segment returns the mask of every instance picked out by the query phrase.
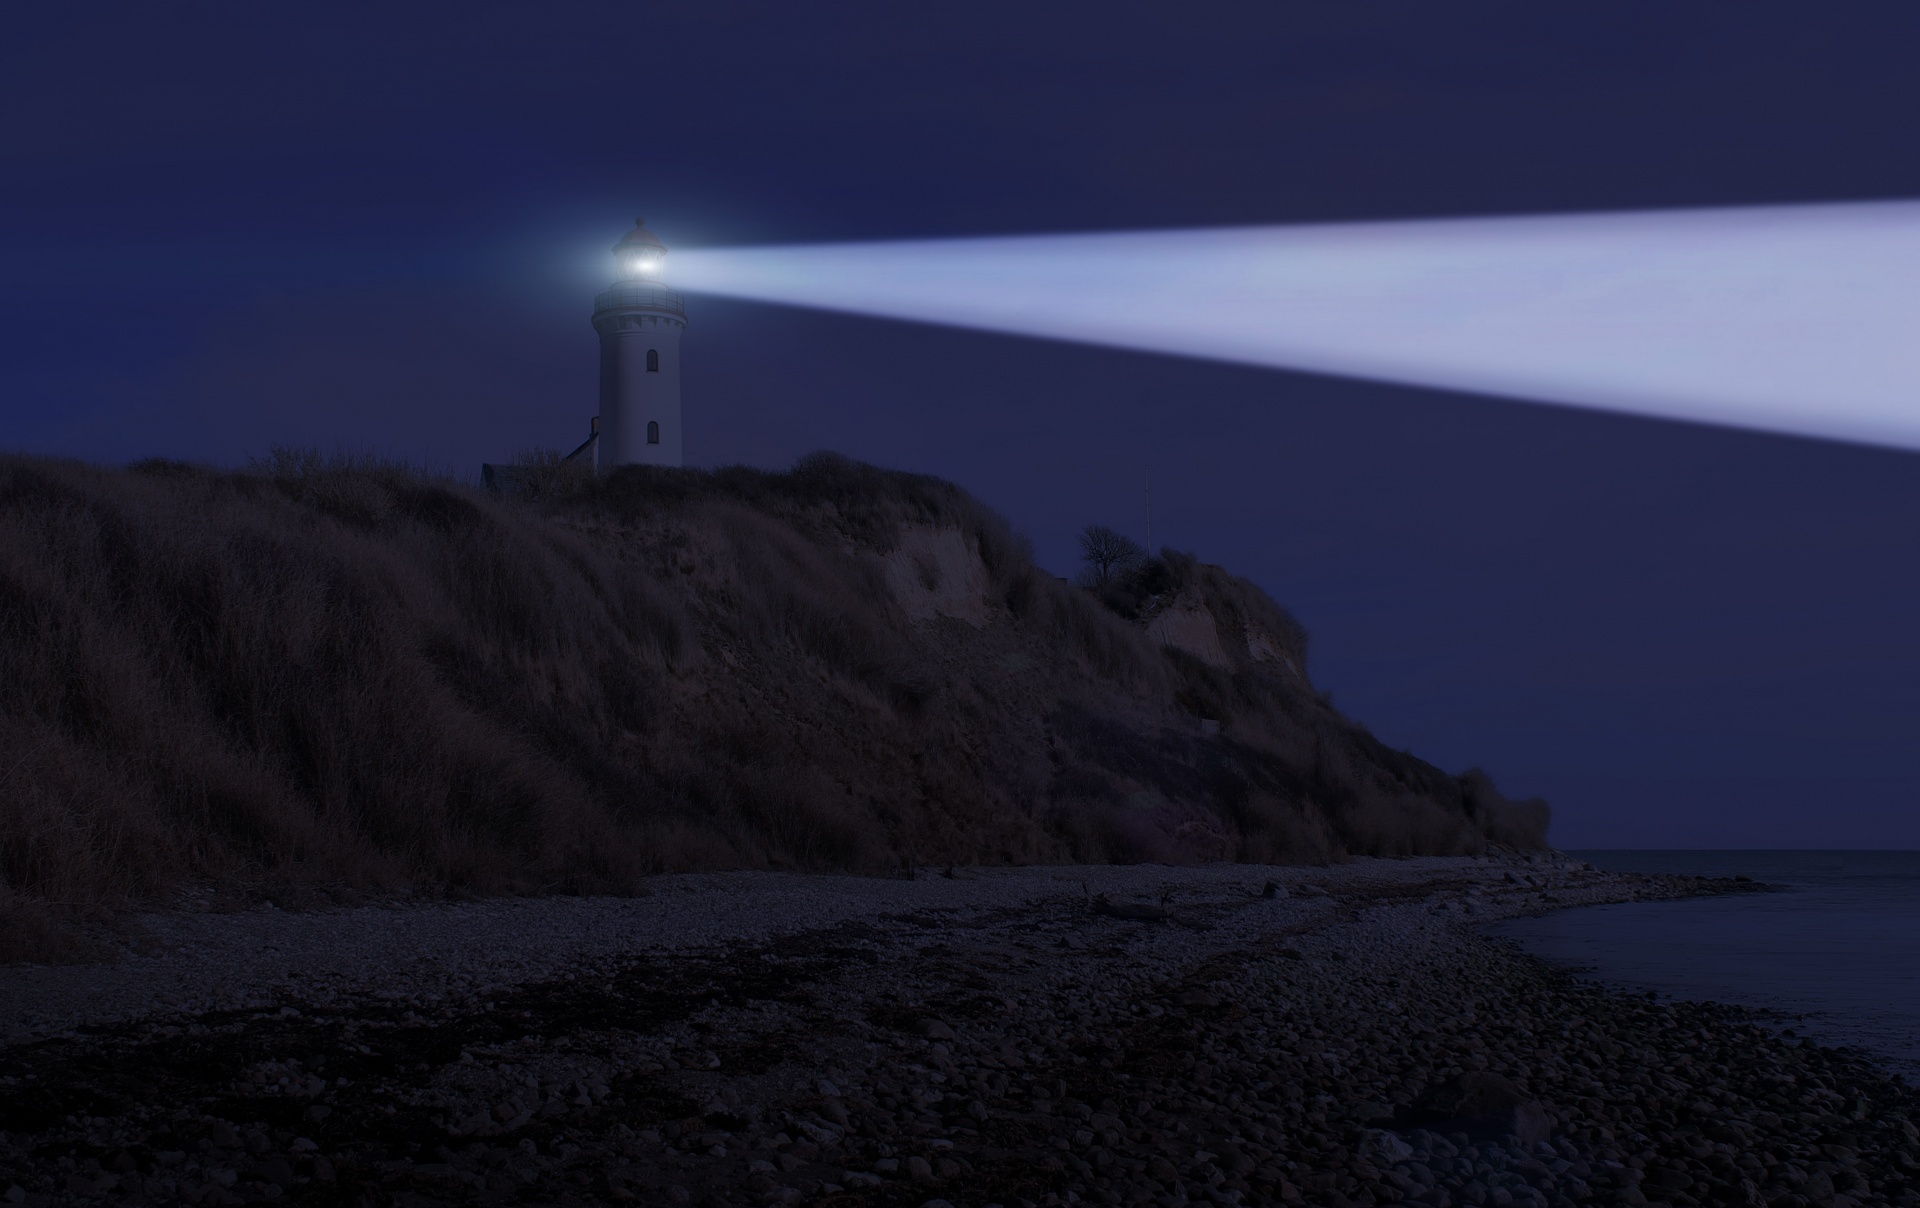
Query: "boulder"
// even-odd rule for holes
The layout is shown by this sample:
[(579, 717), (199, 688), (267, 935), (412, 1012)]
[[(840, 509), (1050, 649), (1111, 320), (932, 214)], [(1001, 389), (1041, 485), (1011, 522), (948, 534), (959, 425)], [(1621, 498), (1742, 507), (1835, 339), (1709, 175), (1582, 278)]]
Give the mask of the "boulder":
[(1549, 1138), (1553, 1120), (1543, 1107), (1507, 1078), (1490, 1072), (1474, 1071), (1457, 1075), (1429, 1088), (1394, 1118), (1393, 1127), (1401, 1132), (1419, 1127), (1443, 1135), (1459, 1132), (1476, 1141), (1496, 1140), (1510, 1134), (1529, 1147)]
[(1092, 909), (1095, 914), (1131, 921), (1152, 922), (1166, 921), (1172, 917), (1172, 912), (1163, 906), (1125, 902), (1114, 902), (1104, 893), (1093, 898)]

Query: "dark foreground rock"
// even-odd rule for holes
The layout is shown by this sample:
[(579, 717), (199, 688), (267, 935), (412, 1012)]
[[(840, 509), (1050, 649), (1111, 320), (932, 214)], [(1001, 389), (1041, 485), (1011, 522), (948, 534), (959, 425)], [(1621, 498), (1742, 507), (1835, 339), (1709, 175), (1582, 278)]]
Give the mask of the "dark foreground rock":
[(1313, 876), (1329, 893), (1264, 896), (1271, 869), (1197, 887), (1171, 868), (1134, 918), (1070, 889), (989, 908), (877, 915), (756, 942), (595, 960), (560, 976), (434, 1001), (391, 991), (98, 1027), (0, 1049), (0, 1202), (397, 1205), (543, 1203), (938, 1205), (1420, 1204), (1427, 1208), (1655, 1204), (1789, 1208), (1920, 1203), (1915, 1094), (1859, 1056), (1779, 1033), (1732, 1007), (1624, 997), (1540, 964), (1461, 925), (1562, 901), (1731, 888), (1688, 882), (1631, 883), (1533, 863), (1511, 880), (1495, 865), (1415, 882)]
[(1402, 1133), (1416, 1128), (1443, 1135), (1462, 1133), (1471, 1141), (1499, 1141), (1511, 1135), (1524, 1147), (1532, 1147), (1550, 1138), (1555, 1121), (1546, 1108), (1518, 1085), (1499, 1074), (1481, 1070), (1473, 1070), (1447, 1078), (1424, 1091), (1406, 1111), (1380, 1123)]

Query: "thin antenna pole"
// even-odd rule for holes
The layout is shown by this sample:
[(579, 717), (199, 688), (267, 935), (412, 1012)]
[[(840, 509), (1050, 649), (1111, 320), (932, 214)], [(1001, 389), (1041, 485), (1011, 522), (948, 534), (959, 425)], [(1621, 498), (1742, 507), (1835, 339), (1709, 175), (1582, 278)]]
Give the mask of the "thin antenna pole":
[(1154, 549), (1153, 544), (1151, 510), (1151, 489), (1150, 466), (1144, 470), (1145, 480), (1145, 509), (1146, 531), (1146, 547), (1148, 557), (1152, 557)]

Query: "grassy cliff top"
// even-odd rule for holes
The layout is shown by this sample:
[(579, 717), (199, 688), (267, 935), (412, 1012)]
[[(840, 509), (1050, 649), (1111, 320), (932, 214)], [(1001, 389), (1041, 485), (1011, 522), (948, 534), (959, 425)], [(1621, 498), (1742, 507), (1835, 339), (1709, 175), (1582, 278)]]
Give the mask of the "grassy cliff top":
[(1545, 806), (1507, 803), (1478, 772), (1456, 777), (1381, 744), (1326, 703), (1305, 676), (1305, 633), (1263, 591), (1223, 570), (1168, 551), (1100, 594), (1046, 574), (1004, 521), (953, 484), (816, 454), (788, 472), (627, 469), (592, 480), (549, 467), (510, 499), (392, 465), (283, 454), (243, 472), (151, 461), (120, 470), (28, 457), (0, 457), (0, 752), (0, 957), (47, 958), (74, 951), (76, 929), (197, 885), (294, 904), (360, 892), (455, 894), (629, 892), (654, 871), (745, 867), (886, 871), (908, 863), (1325, 861), (1353, 854), (1453, 853), (1545, 843)]

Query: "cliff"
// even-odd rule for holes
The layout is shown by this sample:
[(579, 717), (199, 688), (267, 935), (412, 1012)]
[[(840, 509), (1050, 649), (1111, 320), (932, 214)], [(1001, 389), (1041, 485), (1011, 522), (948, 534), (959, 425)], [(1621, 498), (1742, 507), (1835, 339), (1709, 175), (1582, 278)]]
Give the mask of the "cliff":
[(100, 918), (189, 889), (298, 904), (365, 891), (451, 893), (628, 892), (657, 870), (741, 867), (870, 870), (982, 862), (1327, 861), (1353, 854), (1452, 853), (1544, 844), (1545, 806), (1507, 803), (1478, 772), (1457, 778), (1381, 743), (1332, 708), (1308, 681), (1304, 632), (1250, 582), (1169, 552), (1096, 595), (1042, 572), (1003, 521), (952, 484), (819, 455), (784, 473), (630, 469), (595, 481), (553, 473), (526, 499), (502, 499), (400, 468), (285, 455), (244, 473), (153, 461), (118, 471), (19, 456), (0, 462), (0, 945), (14, 960), (66, 951), (75, 919)]

